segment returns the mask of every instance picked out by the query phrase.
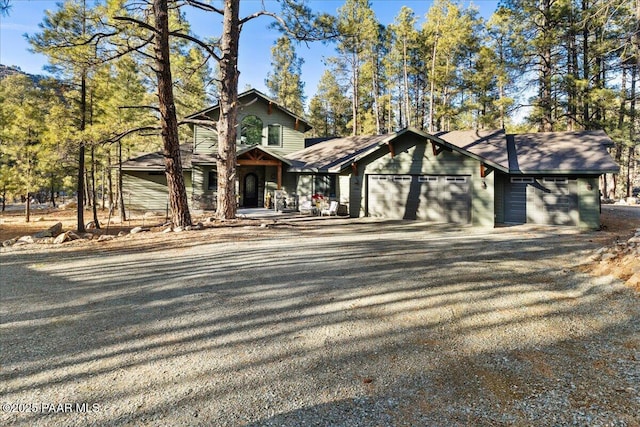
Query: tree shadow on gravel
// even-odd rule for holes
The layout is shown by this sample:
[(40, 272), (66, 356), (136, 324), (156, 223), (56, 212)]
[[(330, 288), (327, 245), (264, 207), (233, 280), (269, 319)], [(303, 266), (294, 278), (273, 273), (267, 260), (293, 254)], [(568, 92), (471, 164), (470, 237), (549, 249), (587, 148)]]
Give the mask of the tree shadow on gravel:
[[(633, 353), (638, 351), (638, 309), (627, 304), (628, 294), (618, 285), (572, 272), (568, 263), (585, 256), (584, 240), (535, 232), (518, 237), (506, 232), (451, 232), (409, 227), (411, 232), (382, 231), (364, 224), (355, 232), (304, 236), (275, 232), (267, 239), (219, 242), (166, 250), (102, 253), (96, 256), (71, 252), (61, 259), (58, 254), (3, 254), (0, 275), (2, 284), (1, 379), (5, 402), (98, 402), (102, 411), (73, 418), (68, 414), (2, 414), (15, 425), (84, 424), (296, 425), (297, 418), (313, 425), (317, 411), (329, 414), (315, 425), (402, 425), (404, 417), (411, 421), (480, 417), (485, 409), (493, 413), (480, 421), (500, 422), (498, 404), (509, 408), (505, 420), (531, 421), (524, 408), (502, 402), (513, 384), (523, 390), (536, 371), (522, 354), (537, 352), (541, 361), (563, 356), (562, 363), (550, 363), (550, 377), (540, 385), (540, 393), (550, 393), (563, 368), (571, 373), (558, 389), (564, 390), (581, 371), (571, 371), (573, 360), (586, 367), (593, 361), (580, 353), (582, 347), (596, 342), (594, 357), (605, 351)], [(601, 387), (628, 388), (626, 380), (612, 373)], [(504, 375), (505, 395), (482, 378), (499, 385)], [(520, 361), (518, 366), (498, 364), (503, 359)]]

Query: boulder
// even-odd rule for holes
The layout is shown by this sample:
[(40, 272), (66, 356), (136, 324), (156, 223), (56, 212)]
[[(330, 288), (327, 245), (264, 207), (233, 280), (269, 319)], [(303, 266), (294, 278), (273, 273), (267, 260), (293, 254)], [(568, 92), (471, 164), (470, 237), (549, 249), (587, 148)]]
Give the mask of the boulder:
[(143, 231), (143, 228), (139, 226), (137, 226), (130, 230), (130, 234), (135, 234), (139, 233)]
[(170, 226), (166, 228), (161, 232), (164, 233), (168, 233), (172, 231), (172, 229)]
[(61, 244), (69, 240), (68, 235), (67, 233), (62, 233), (55, 237), (53, 244)]
[(110, 241), (116, 238), (112, 235), (102, 235), (98, 237), (97, 241), (99, 242)]
[(183, 228), (181, 227), (175, 227), (173, 230), (173, 231), (179, 233), (177, 232), (182, 232), (183, 230)]
[(9, 247), (15, 244), (17, 240), (18, 239), (10, 239), (3, 241), (2, 244), (3, 247)]
[(28, 236), (23, 236), (18, 239), (16, 243), (27, 244), (31, 244), (35, 242), (34, 238), (31, 236), (30, 236), (26, 235)]
[(45, 230), (38, 232), (34, 235), (35, 238), (39, 238), (52, 237), (59, 235), (62, 231), (62, 227), (63, 227), (61, 222), (59, 222)]
[(120, 231), (117, 236), (118, 237), (122, 237), (126, 235), (127, 233), (123, 231)]

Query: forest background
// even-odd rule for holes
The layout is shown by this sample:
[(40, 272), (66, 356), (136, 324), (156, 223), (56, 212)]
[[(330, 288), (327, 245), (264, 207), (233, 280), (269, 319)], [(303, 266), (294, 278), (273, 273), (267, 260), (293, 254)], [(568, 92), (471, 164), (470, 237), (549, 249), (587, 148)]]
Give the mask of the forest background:
[[(411, 126), (430, 132), (463, 129), (506, 128), (508, 132), (556, 131), (604, 129), (616, 143), (611, 153), (621, 166), (621, 174), (605, 177), (600, 184), (606, 198), (630, 197), (640, 186), (638, 175), (638, 70), (640, 66), (640, 0), (505, 0), (491, 13), (448, 0), (434, 0), (424, 15), (418, 15), (408, 6), (399, 7), (392, 23), (383, 25), (368, 0), (348, 0), (344, 2), (322, 2), (338, 6), (318, 24), (328, 26), (323, 42), (333, 54), (324, 56), (315, 94), (307, 97), (302, 69), (304, 61), (297, 51), (308, 46), (289, 36), (278, 20), (295, 21), (321, 2), (309, 2), (310, 10), (279, 9), (280, 2), (251, 2), (277, 25), (265, 20), (261, 29), (279, 35), (271, 49), (271, 63), (260, 67), (268, 95), (295, 113), (307, 118), (314, 128), (308, 136), (338, 136), (387, 133)], [(113, 166), (126, 157), (163, 147), (158, 128), (158, 89), (152, 57), (153, 44), (139, 29), (123, 26), (122, 15), (145, 12), (152, 2), (111, 0), (94, 4), (80, 0), (70, 0), (44, 14), (40, 31), (26, 36), (33, 49), (48, 56), (47, 76), (27, 75), (15, 67), (2, 67), (0, 91), (0, 186), (3, 210), (6, 202), (31, 195), (55, 203), (55, 194), (73, 194), (82, 178), (83, 203), (95, 210), (118, 206), (124, 216), (124, 203)], [(211, 34), (192, 34), (187, 11), (195, 2), (169, 2), (170, 28), (189, 36), (170, 39), (172, 83), (178, 120), (219, 100), (222, 80), (214, 57), (220, 38), (214, 25)], [(189, 126), (180, 126), (180, 142), (189, 142)], [(11, 13), (11, 3), (3, 0), (4, 22)], [(78, 162), (78, 148), (87, 149), (85, 162)], [(134, 39), (138, 45), (123, 50)]]

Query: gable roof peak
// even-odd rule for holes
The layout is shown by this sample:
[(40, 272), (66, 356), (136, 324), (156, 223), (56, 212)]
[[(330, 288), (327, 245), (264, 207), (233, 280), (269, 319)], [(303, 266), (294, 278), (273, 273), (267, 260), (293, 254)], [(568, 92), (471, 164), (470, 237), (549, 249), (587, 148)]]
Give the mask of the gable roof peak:
[[(249, 105), (259, 99), (276, 107), (286, 114), (290, 116), (304, 125), (304, 131), (312, 129), (312, 127), (305, 118), (294, 113), (279, 103), (262, 92), (254, 88), (252, 88), (238, 94), (238, 100), (242, 107), (244, 105)], [(203, 117), (220, 108), (219, 100), (209, 107), (186, 116), (187, 119), (194, 119)], [(242, 100), (251, 97), (255, 98), (246, 102), (240, 102)]]

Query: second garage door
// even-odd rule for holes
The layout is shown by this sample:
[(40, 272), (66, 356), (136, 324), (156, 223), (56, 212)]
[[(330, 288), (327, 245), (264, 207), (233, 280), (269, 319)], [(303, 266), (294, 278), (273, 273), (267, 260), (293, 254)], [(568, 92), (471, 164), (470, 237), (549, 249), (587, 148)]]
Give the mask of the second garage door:
[(368, 212), (369, 216), (399, 219), (416, 219), (428, 221), (463, 223), (470, 223), (471, 215), (470, 176), (442, 176), (420, 175), (369, 175), (367, 192)]

